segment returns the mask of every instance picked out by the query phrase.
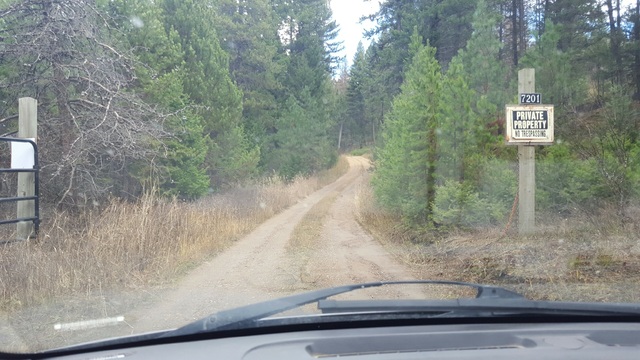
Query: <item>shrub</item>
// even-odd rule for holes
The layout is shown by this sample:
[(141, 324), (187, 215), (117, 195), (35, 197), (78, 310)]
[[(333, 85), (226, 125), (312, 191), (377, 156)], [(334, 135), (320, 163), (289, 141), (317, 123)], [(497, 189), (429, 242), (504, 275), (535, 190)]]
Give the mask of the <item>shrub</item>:
[(536, 199), (538, 208), (543, 211), (558, 212), (569, 212), (573, 209), (597, 205), (594, 199), (609, 197), (607, 188), (599, 179), (596, 161), (592, 159), (583, 160), (573, 155), (568, 145), (564, 144), (557, 144), (544, 149), (546, 156), (537, 161), (536, 179), (537, 185)]
[(498, 201), (492, 201), (482, 197), (478, 193), (474, 191), (472, 186), (466, 184), (453, 181), (448, 181), (443, 185), (437, 187), (434, 208), (434, 221), (439, 224), (460, 227), (468, 227), (482, 225), (488, 225), (504, 218), (505, 214), (505, 207)]

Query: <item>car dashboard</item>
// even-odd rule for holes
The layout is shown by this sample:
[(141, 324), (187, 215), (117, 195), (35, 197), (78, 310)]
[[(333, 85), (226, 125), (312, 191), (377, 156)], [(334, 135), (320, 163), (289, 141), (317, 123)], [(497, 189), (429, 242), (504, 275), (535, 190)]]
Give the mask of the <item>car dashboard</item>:
[(337, 358), (385, 360), (390, 359), (489, 359), (493, 360), (510, 359), (524, 360), (529, 359), (637, 359), (640, 354), (640, 324), (636, 323), (576, 323), (490, 324), (470, 324), (378, 327), (296, 331), (178, 342), (82, 353), (52, 358), (67, 359), (227, 359), (259, 360), (272, 359), (332, 359)]

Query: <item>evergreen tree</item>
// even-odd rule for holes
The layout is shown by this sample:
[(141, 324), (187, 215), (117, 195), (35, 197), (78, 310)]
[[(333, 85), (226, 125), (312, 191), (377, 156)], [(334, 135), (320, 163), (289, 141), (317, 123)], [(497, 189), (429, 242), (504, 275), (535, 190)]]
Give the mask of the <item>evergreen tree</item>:
[(438, 168), (441, 181), (451, 180), (461, 182), (469, 181), (474, 184), (477, 179), (480, 159), (483, 155), (478, 139), (478, 133), (486, 131), (480, 119), (471, 108), (477, 93), (468, 87), (465, 77), (465, 72), (460, 57), (455, 57), (451, 62), (443, 79), (441, 91), (440, 114), (438, 128)]
[(499, 15), (488, 7), (485, 0), (478, 0), (477, 8), (474, 17), (473, 26), (474, 32), (465, 49), (461, 50), (459, 54), (465, 74), (464, 76), (470, 88), (474, 90), (476, 95), (472, 104), (472, 108), (480, 125), (474, 128), (478, 131), (475, 135), (478, 149), (483, 149), (487, 155), (495, 150), (502, 138), (497, 136), (502, 130), (500, 120), (504, 117), (503, 112), (505, 106), (517, 91), (515, 82), (514, 69), (506, 62), (500, 59), (500, 53), (503, 46), (498, 36), (496, 23), (499, 19)]
[(165, 29), (169, 32), (174, 31), (178, 33), (184, 54), (184, 68), (188, 75), (183, 78), (184, 90), (194, 104), (198, 106), (199, 114), (202, 118), (204, 132), (211, 139), (206, 161), (212, 182), (217, 187), (237, 181), (253, 174), (259, 160), (260, 150), (248, 142), (241, 123), (242, 111), (242, 93), (233, 82), (229, 73), (228, 56), (221, 47), (211, 20), (215, 18), (214, 9), (206, 3), (194, 0), (163, 0), (162, 5), (165, 16)]
[(377, 45), (373, 42), (368, 49), (365, 55), (365, 75), (363, 91), (365, 104), (365, 115), (371, 125), (372, 135), (372, 139), (375, 145), (377, 140), (379, 131), (378, 130), (384, 122), (385, 115), (390, 111), (392, 99), (396, 93), (388, 92), (388, 84), (386, 80), (389, 76), (389, 70), (379, 65), (381, 60), (377, 50)]
[(204, 162), (207, 154), (207, 140), (203, 132), (202, 118), (198, 116), (184, 90), (183, 79), (187, 73), (184, 67), (184, 56), (179, 35), (175, 29), (165, 29), (165, 16), (163, 8), (155, 4), (143, 0), (109, 1), (108, 6), (113, 19), (125, 35), (138, 60), (144, 65), (137, 68), (140, 85), (139, 91), (145, 95), (146, 99), (158, 106), (169, 115), (164, 123), (164, 128), (170, 135), (167, 140), (156, 145), (164, 156), (155, 163), (153, 167), (135, 163), (132, 170), (142, 183), (157, 183), (165, 194), (185, 198), (195, 198), (205, 194), (211, 186)]
[(437, 130), (440, 105), (441, 69), (435, 57), (435, 49), (427, 45), (418, 51), (409, 67), (400, 95), (394, 99), (393, 108), (386, 120), (383, 132), (384, 143), (378, 154), (377, 170), (373, 180), (376, 195), (382, 204), (400, 213), (413, 224), (428, 224), (432, 222), (432, 211), (435, 198), (437, 155)]
[(225, 50), (229, 55), (229, 66), (231, 75), (234, 82), (243, 92), (243, 123), (248, 136), (248, 140), (255, 145), (263, 147), (267, 139), (267, 134), (274, 131), (278, 105), (276, 97), (282, 90), (281, 75), (284, 70), (282, 54), (278, 53), (280, 44), (278, 36), (279, 24), (275, 13), (268, 0), (239, 1), (235, 0), (222, 0), (214, 3), (216, 12), (213, 24)]
[[(555, 118), (558, 123), (567, 123), (567, 115), (577, 107), (584, 105), (588, 98), (588, 81), (571, 54), (562, 50), (560, 46), (561, 36), (561, 27), (549, 22), (545, 27), (545, 31), (539, 41), (525, 56), (522, 60), (524, 66), (536, 69), (536, 90), (544, 95), (544, 102), (556, 105)], [(574, 135), (575, 131), (568, 131), (567, 126), (557, 127), (556, 137), (568, 139)]]
[(286, 68), (280, 80), (284, 88), (278, 95), (279, 110), (275, 128), (269, 135), (267, 144), (265, 144), (263, 162), (265, 169), (278, 171), (290, 178), (299, 173), (308, 173), (331, 165), (337, 157), (333, 139), (338, 139), (337, 126), (338, 120), (331, 116), (336, 113), (331, 111), (335, 99), (331, 76), (331, 72), (337, 60), (335, 54), (338, 49), (335, 40), (337, 28), (335, 23), (331, 18), (331, 12), (326, 1), (320, 0), (297, 0), (273, 3), (282, 25), (279, 32), (283, 46), (281, 50)]
[(515, 92), (512, 84), (513, 72), (506, 64), (500, 61), (500, 51), (503, 46), (496, 31), (499, 15), (488, 7), (485, 0), (478, 0), (477, 8), (474, 15), (473, 26), (474, 31), (465, 49), (460, 52), (467, 79), (470, 87), (475, 90), (481, 100), (477, 105), (477, 110), (481, 115), (489, 118), (494, 117), (503, 109), (505, 103)]
[(371, 129), (368, 124), (369, 122), (366, 116), (365, 107), (365, 86), (367, 73), (364, 47), (359, 43), (353, 62), (349, 72), (349, 81), (346, 95), (347, 99), (347, 111), (346, 116), (347, 128), (347, 132), (350, 136), (352, 146), (361, 147), (365, 145), (367, 138), (372, 139), (371, 133)]
[(0, 98), (6, 105), (0, 112), (9, 111), (13, 116), (18, 97), (29, 96), (38, 99), (40, 159), (42, 163), (42, 178), (47, 180), (47, 186), (43, 190), (43, 198), (58, 204), (75, 205), (90, 198), (100, 199), (111, 194), (126, 196), (136, 191), (139, 185), (127, 170), (132, 163), (148, 163), (159, 155), (152, 145), (164, 136), (161, 123), (164, 116), (132, 89), (137, 85), (136, 59), (103, 9), (88, 1), (38, 1), (26, 0), (9, 2), (2, 5), (0, 36)]
[(162, 190), (165, 194), (190, 199), (197, 198), (207, 193), (210, 187), (210, 180), (204, 167), (207, 151), (207, 142), (203, 134), (202, 120), (187, 104), (188, 99), (183, 92), (182, 75), (178, 72), (172, 72), (160, 76), (145, 87), (145, 91), (154, 102), (163, 105), (166, 110), (171, 111), (176, 114), (169, 117), (165, 122), (165, 128), (170, 131), (172, 135), (163, 145), (166, 151), (165, 156), (159, 160), (159, 168), (155, 170), (157, 174), (149, 173), (148, 177), (157, 176)]

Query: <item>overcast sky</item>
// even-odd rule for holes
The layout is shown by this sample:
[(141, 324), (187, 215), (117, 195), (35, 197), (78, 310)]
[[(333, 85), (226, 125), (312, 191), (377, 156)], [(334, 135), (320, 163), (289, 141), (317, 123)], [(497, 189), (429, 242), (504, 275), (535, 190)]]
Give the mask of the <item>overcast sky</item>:
[(377, 11), (378, 7), (378, 0), (372, 0), (368, 1), (362, 0), (331, 0), (331, 7), (333, 16), (340, 28), (339, 38), (342, 42), (345, 49), (341, 55), (346, 56), (349, 65), (352, 61), (359, 41), (363, 42), (366, 49), (368, 42), (362, 34), (365, 29), (371, 29), (374, 25), (370, 22), (363, 24), (359, 24), (360, 16), (369, 15)]

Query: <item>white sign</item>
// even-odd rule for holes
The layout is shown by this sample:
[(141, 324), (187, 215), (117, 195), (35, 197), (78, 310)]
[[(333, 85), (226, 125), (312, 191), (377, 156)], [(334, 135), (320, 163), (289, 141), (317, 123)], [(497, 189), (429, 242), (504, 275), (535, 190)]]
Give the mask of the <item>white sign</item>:
[[(11, 141), (11, 169), (33, 169), (34, 165), (35, 154), (33, 145), (30, 143), (23, 142), (19, 142)], [(34, 141), (36, 139), (28, 139)]]
[(521, 145), (525, 144), (536, 145), (551, 145), (554, 141), (554, 109), (553, 105), (506, 105), (506, 143)]

